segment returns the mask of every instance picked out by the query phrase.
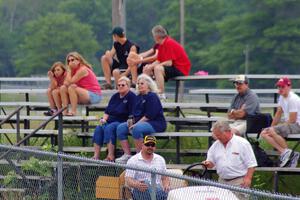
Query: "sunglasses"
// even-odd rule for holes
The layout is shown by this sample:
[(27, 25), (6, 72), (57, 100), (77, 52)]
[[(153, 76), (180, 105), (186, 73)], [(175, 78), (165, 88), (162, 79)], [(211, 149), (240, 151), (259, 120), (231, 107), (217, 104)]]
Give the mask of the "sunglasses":
[(232, 84), (237, 85), (242, 85), (244, 83), (239, 82), (235, 82)]
[(125, 87), (127, 85), (123, 84), (118, 84), (118, 87)]
[(69, 63), (75, 61), (77, 59), (72, 58), (70, 59), (68, 59), (67, 62)]
[(146, 147), (155, 147), (156, 146), (155, 143), (148, 143), (144, 144)]

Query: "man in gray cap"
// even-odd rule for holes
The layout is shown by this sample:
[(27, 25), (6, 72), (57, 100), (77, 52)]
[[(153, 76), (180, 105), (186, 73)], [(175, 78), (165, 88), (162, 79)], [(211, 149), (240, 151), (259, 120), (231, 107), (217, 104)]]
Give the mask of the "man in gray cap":
[(259, 100), (257, 95), (250, 89), (248, 85), (249, 83), (247, 76), (243, 75), (238, 75), (233, 79), (232, 80), (234, 85), (238, 93), (236, 94), (232, 100), (227, 114), (229, 119), (235, 120), (234, 121), (230, 126), (234, 134), (239, 135), (241, 136), (245, 134), (247, 126), (246, 121), (247, 114), (248, 115), (254, 115), (258, 113), (260, 113)]

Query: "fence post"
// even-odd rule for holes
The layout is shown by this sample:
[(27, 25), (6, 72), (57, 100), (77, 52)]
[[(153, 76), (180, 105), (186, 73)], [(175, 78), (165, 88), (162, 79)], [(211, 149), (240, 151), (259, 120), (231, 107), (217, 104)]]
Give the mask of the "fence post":
[(157, 175), (155, 173), (151, 172), (151, 191), (150, 189), (151, 193), (150, 191), (151, 200), (156, 200), (156, 187), (157, 189), (156, 184), (156, 177)]
[(63, 160), (61, 156), (60, 155), (63, 151), (63, 123), (62, 114), (61, 112), (58, 116), (58, 151), (57, 168), (57, 183), (58, 181), (57, 188), (57, 199), (59, 200), (63, 200)]

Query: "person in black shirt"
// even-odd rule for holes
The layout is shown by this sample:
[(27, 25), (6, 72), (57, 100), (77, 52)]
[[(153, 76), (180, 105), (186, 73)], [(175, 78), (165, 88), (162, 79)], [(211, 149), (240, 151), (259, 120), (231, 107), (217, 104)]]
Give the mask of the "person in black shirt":
[(111, 33), (113, 38), (114, 43), (110, 51), (108, 50), (101, 58), (101, 63), (106, 83), (101, 87), (104, 89), (113, 89), (113, 87), (111, 83), (111, 76), (112, 74), (115, 80), (115, 83), (118, 83), (118, 79), (122, 76), (127, 76), (132, 75), (132, 84), (134, 87), (136, 82), (137, 76), (137, 71), (136, 67), (128, 67), (127, 58), (130, 52), (133, 52), (138, 53), (139, 49), (139, 47), (127, 39), (123, 28), (116, 26), (118, 27), (114, 27)]

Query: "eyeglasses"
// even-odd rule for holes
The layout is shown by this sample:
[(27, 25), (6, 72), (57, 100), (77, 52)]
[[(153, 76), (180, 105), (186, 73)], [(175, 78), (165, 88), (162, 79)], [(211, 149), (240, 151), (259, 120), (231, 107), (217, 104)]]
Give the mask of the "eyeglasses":
[(144, 144), (146, 147), (155, 147), (156, 146), (155, 143), (148, 143)]
[(69, 63), (75, 61), (77, 59), (72, 58), (70, 59), (68, 59), (67, 62)]
[(240, 82), (233, 82), (234, 85), (239, 86), (237, 85), (242, 85), (244, 83)]
[(127, 85), (123, 84), (118, 84), (118, 87), (125, 87)]

